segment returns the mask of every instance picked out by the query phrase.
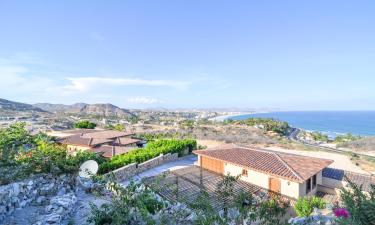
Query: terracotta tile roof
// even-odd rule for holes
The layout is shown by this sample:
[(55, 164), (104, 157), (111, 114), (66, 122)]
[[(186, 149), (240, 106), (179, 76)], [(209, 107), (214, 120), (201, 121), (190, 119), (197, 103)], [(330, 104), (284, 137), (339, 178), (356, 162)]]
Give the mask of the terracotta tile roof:
[(113, 142), (113, 139), (97, 138), (91, 138), (90, 146), (100, 145), (101, 144)]
[(89, 151), (102, 154), (103, 157), (110, 158), (116, 155), (124, 154), (134, 149), (134, 147), (127, 147), (117, 146), (103, 145), (90, 149)]
[(125, 132), (109, 130), (103, 130), (105, 131), (101, 131), (95, 132), (82, 134), (82, 137), (85, 138), (96, 138), (109, 139), (113, 139), (115, 138), (129, 136), (135, 134), (130, 132)]
[(115, 142), (116, 144), (123, 145), (127, 145), (141, 142), (142, 140), (134, 138), (122, 137), (118, 138)]
[(85, 138), (81, 136), (83, 135), (77, 134), (75, 135), (69, 136), (61, 139), (57, 142), (64, 144), (72, 145), (87, 146), (93, 146), (108, 143), (113, 142), (113, 140), (112, 139), (96, 138)]
[(245, 167), (261, 172), (301, 183), (331, 164), (333, 161), (331, 160), (309, 157), (273, 151), (233, 146), (226, 148), (219, 148), (215, 150), (200, 150), (194, 151), (195, 154), (202, 155)]
[(63, 138), (57, 141), (60, 143), (63, 144), (73, 145), (86, 146), (90, 146), (91, 138), (82, 138), (80, 134), (76, 134), (78, 135), (74, 135)]
[(98, 132), (101, 130), (91, 129), (74, 129), (72, 130), (67, 130), (63, 131), (63, 133), (75, 135), (78, 134), (82, 134), (91, 133)]

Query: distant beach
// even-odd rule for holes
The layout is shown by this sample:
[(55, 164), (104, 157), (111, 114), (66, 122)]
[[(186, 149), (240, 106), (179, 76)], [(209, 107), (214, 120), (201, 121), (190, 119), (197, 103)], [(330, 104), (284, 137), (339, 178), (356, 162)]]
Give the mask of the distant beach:
[(371, 136), (375, 135), (375, 111), (288, 111), (283, 112), (256, 113), (250, 114), (229, 115), (221, 117), (222, 121), (227, 119), (240, 120), (247, 119), (252, 117), (263, 118), (272, 118), (288, 122), (291, 126), (305, 130), (312, 131), (319, 131), (333, 137), (342, 134), (351, 133), (355, 135), (367, 136)]
[(252, 113), (248, 112), (245, 112), (241, 113), (236, 113), (224, 115), (219, 116), (208, 119), (212, 121), (222, 122), (229, 119), (241, 117), (245, 117), (249, 115), (258, 114), (262, 113), (260, 112), (256, 112)]

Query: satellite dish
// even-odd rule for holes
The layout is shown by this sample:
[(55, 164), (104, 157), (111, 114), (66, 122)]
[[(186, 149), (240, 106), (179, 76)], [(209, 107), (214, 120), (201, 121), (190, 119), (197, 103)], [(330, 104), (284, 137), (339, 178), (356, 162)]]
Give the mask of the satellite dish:
[(98, 171), (98, 169), (99, 167), (97, 162), (93, 160), (89, 160), (85, 162), (80, 166), (79, 176), (83, 178), (89, 178), (93, 175), (95, 175)]

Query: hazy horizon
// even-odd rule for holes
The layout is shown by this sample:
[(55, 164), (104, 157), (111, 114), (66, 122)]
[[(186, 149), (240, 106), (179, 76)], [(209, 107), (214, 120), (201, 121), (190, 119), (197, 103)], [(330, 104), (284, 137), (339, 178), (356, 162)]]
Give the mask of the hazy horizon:
[(67, 1), (61, 2), (29, 1), (0, 1), (0, 25), (2, 29), (0, 48), (0, 98), (32, 104), (44, 102), (57, 104), (90, 103), (109, 103), (125, 108), (165, 108), (169, 109), (196, 108), (227, 108), (250, 109), (268, 108), (292, 111), (329, 110), (375, 110), (375, 69), (374, 65), (375, 53), (375, 1), (352, 2), (332, 1), (301, 2), (297, 1), (267, 2), (171, 1)]

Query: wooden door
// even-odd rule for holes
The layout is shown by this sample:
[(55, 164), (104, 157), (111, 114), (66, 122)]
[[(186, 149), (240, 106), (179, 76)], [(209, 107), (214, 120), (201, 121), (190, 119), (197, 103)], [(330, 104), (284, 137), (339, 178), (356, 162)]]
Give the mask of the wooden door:
[(217, 173), (223, 174), (224, 172), (224, 163), (222, 161), (201, 156), (201, 164), (202, 168), (204, 168)]
[(280, 193), (281, 189), (281, 183), (279, 179), (277, 178), (269, 178), (269, 190), (272, 192), (276, 193)]

